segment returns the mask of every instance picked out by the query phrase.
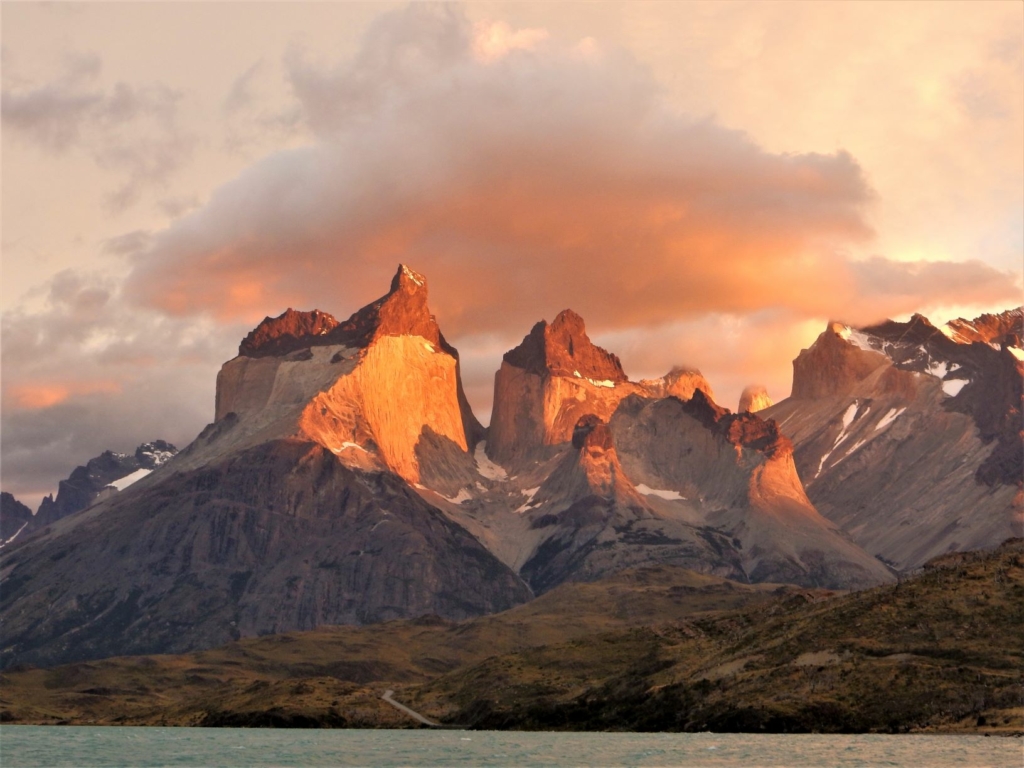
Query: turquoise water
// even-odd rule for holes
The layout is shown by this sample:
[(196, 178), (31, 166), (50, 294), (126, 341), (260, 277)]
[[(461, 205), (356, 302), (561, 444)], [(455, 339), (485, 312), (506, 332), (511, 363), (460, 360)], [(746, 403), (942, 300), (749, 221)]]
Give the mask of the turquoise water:
[(965, 736), (858, 736), (718, 734), (540, 733), (467, 731), (296, 730), (39, 726), (0, 726), (0, 764), (3, 768), (72, 766), (76, 768), (136, 766), (143, 768), (170, 766), (232, 767), (237, 766), (686, 766), (690, 767), (813, 766), (911, 766), (915, 768), (978, 768), (985, 766), (1020, 768), (1024, 763), (1024, 743), (1021, 739)]

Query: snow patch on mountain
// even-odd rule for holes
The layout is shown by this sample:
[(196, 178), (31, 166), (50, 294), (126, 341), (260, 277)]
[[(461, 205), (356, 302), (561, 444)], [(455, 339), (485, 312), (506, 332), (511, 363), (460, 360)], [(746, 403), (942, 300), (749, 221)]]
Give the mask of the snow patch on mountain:
[(855, 400), (852, 404), (847, 407), (842, 417), (842, 428), (831, 449), (821, 457), (818, 468), (813, 479), (817, 478), (823, 470), (824, 465), (827, 460), (841, 443), (846, 440), (849, 435), (848, 431), (850, 427), (856, 419), (859, 411), (859, 401)]
[(906, 407), (898, 409), (894, 408), (890, 409), (876, 425), (874, 429), (876, 431), (883, 429), (890, 424), (904, 412)]
[(462, 488), (455, 497), (441, 496), (448, 501), (455, 504), (461, 504), (472, 499), (472, 496), (467, 489)]
[(849, 326), (843, 326), (837, 332), (840, 337), (863, 350), (877, 352), (877, 348), (871, 345), (869, 335), (861, 331)]
[(11, 537), (0, 543), (0, 548), (14, 541), (23, 530), (28, 526), (29, 522), (25, 521)]
[(332, 452), (338, 454), (347, 449), (355, 449), (366, 453), (370, 452), (365, 447), (353, 442), (346, 441), (338, 448), (332, 448)]
[(958, 379), (952, 379), (954, 380), (943, 381), (941, 385), (944, 393), (948, 396), (953, 397), (957, 395), (969, 381)]
[(474, 458), (478, 473), (486, 479), (503, 481), (507, 479), (507, 473), (504, 468), (494, 462), (485, 453), (486, 441), (480, 441), (477, 445), (474, 454)]
[(113, 482), (109, 484), (120, 492), (152, 472), (150, 469), (143, 468), (135, 471)]
[(522, 513), (526, 511), (537, 504), (533, 502), (533, 498), (539, 490), (539, 486), (533, 488), (527, 489), (522, 492), (528, 499), (525, 503), (515, 510), (516, 513)]
[(686, 500), (678, 491), (654, 489), (641, 483), (636, 486), (636, 490), (642, 494), (649, 496), (653, 495), (668, 500)]

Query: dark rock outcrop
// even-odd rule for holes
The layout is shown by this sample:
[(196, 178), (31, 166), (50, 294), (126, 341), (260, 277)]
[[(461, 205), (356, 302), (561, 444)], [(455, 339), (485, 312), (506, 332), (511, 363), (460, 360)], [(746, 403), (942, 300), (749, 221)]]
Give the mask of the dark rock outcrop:
[(11, 494), (7, 492), (0, 492), (0, 546), (19, 534), (32, 520), (33, 516), (31, 510), (25, 505), (20, 502)]
[(593, 344), (587, 335), (583, 319), (571, 310), (567, 309), (558, 314), (552, 324), (542, 320), (536, 324), (520, 345), (506, 353), (503, 359), (516, 368), (540, 375), (578, 377), (624, 383), (627, 379), (617, 356)]
[(972, 320), (960, 318), (948, 322), (946, 326), (950, 338), (961, 343), (981, 342), (985, 343), (1015, 346), (1019, 348), (1024, 347), (1024, 307), (1017, 307), (998, 314), (983, 314)]
[(318, 338), (328, 333), (338, 325), (338, 321), (332, 316), (317, 310), (303, 312), (288, 308), (283, 314), (275, 318), (267, 317), (242, 341), (239, 347), (239, 354), (247, 357), (280, 356), (309, 346), (311, 338)]
[(106, 451), (73, 470), (68, 479), (60, 481), (56, 498), (49, 496), (44, 498), (27, 532), (36, 530), (89, 507), (104, 493), (113, 493), (116, 489), (111, 485), (141, 470), (154, 470), (177, 454), (177, 448), (162, 439), (139, 445), (132, 455)]

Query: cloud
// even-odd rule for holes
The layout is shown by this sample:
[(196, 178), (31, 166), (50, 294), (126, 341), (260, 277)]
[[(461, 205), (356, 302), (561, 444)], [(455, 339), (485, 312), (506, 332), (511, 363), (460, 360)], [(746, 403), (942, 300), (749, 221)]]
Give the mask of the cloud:
[[(460, 349), (467, 393), (485, 421), (500, 355), (520, 340), (534, 322), (569, 306), (584, 315), (593, 338), (621, 356), (632, 378), (662, 375), (676, 363), (703, 369), (723, 404), (733, 408), (744, 384), (765, 383), (776, 400), (788, 394), (791, 359), (833, 318), (861, 323), (936, 306), (1020, 303), (1020, 279), (979, 262), (902, 261), (862, 255), (876, 249), (870, 222), (879, 202), (852, 154), (774, 153), (712, 118), (684, 114), (670, 105), (652, 72), (628, 54), (590, 39), (565, 43), (541, 30), (468, 22), (455, 5), (417, 5), (377, 18), (354, 56), (338, 64), (317, 63), (295, 47), (282, 60), (293, 102), (284, 109), (265, 96), (274, 67), (255, 64), (234, 81), (223, 104), (229, 142), (242, 149), (267, 146), (266, 132), (288, 137), (287, 148), (261, 158), (201, 203), (181, 197), (157, 203), (175, 221), (163, 231), (136, 231), (105, 241), (103, 251), (123, 257), (130, 270), (124, 282), (62, 272), (47, 286), (44, 310), (3, 315), (3, 487), (31, 498), (49, 490), (77, 464), (105, 449), (128, 450), (147, 438), (187, 443), (212, 415), (215, 373), (253, 322), (291, 306), (323, 309), (342, 316), (382, 294), (398, 261), (409, 262), (430, 278), (431, 303), (446, 334)], [(159, 143), (172, 138), (180, 96), (155, 86), (99, 87), (96, 62), (82, 61), (47, 86), (18, 85), (4, 90), (4, 126), (53, 152), (87, 149), (96, 161), (128, 171), (123, 204), (171, 172), (184, 147)], [(996, 116), (1003, 107), (984, 94), (964, 107)]]
[(37, 381), (30, 384), (17, 384), (10, 386), (7, 393), (16, 407), (28, 410), (33, 410), (49, 408), (67, 401), (73, 396), (90, 395), (96, 393), (118, 394), (122, 391), (119, 382), (110, 380), (94, 380), (92, 381), (60, 382)]
[(189, 443), (204, 424), (212, 420), (216, 370), (231, 355), (245, 329), (239, 327), (220, 327), (200, 318), (170, 319), (161, 313), (124, 304), (115, 281), (66, 269), (47, 283), (44, 306), (40, 311), (11, 310), (2, 315), (3, 346), (0, 355), (3, 372), (0, 418), (3, 487), (34, 506), (42, 495), (55, 491), (58, 480), (67, 476), (74, 467), (105, 450), (129, 451), (143, 441), (161, 437), (181, 445)]
[[(210, 311), (225, 319), (255, 319), (287, 305), (314, 306), (341, 313), (375, 295), (399, 260), (410, 262), (430, 277), (434, 305), (449, 334), (519, 330), (570, 305), (602, 330), (657, 324), (713, 312), (741, 314), (775, 308), (810, 317), (898, 311), (909, 298), (946, 304), (968, 279), (978, 301), (1001, 301), (1014, 280), (979, 263), (910, 270), (880, 258), (861, 264), (847, 255), (872, 243), (867, 217), (875, 197), (855, 159), (847, 154), (773, 154), (711, 119), (695, 119), (669, 107), (650, 72), (621, 50), (560, 44), (537, 33), (523, 36), (504, 26), (473, 27), (455, 7), (416, 5), (378, 18), (355, 57), (336, 66), (313, 65), (294, 49), (285, 60), (301, 118), (316, 139), (305, 147), (273, 153), (215, 192), (207, 204), (159, 234), (138, 256), (126, 288), (133, 301), (179, 316)], [(878, 291), (873, 275), (897, 275), (902, 291)], [(480, 59), (481, 38), (505, 40)]]
[(255, 99), (253, 91), (253, 82), (261, 73), (265, 66), (265, 62), (261, 59), (253, 64), (234, 81), (222, 104), (222, 108), (225, 112), (230, 114), (249, 107)]
[(514, 50), (531, 50), (550, 36), (546, 29), (531, 29), (513, 30), (507, 22), (498, 22), (481, 22), (475, 25), (475, 33), (473, 41), (473, 52), (478, 59), (486, 62), (498, 60)]
[(108, 88), (99, 83), (102, 62), (94, 55), (66, 56), (64, 73), (51, 82), (36, 86), (23, 84), (16, 88), (4, 87), (2, 94), (2, 122), (5, 129), (48, 152), (62, 154), (76, 147), (87, 151), (98, 166), (123, 174), (125, 179), (109, 196), (107, 202), (113, 210), (121, 210), (135, 203), (147, 187), (164, 187), (172, 175), (191, 154), (196, 139), (181, 129), (178, 123), (178, 105), (182, 95), (160, 83), (136, 84), (118, 82)]
[(832, 313), (835, 318), (866, 324), (887, 317), (908, 314), (944, 304), (956, 304), (964, 307), (981, 306), (999, 301), (1014, 305), (1021, 304), (1022, 290), (1017, 276), (1002, 272), (981, 261), (951, 262), (918, 261), (896, 262), (877, 256), (866, 260), (854, 262), (850, 265), (861, 301), (845, 314)]

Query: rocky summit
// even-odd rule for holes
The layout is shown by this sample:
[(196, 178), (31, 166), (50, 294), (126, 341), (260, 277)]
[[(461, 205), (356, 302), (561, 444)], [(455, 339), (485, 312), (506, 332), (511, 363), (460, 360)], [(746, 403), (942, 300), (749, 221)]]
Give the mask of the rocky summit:
[(161, 439), (139, 445), (132, 454), (105, 451), (73, 470), (67, 479), (60, 481), (57, 494), (44, 497), (37, 511), (25, 517), (19, 508), (28, 509), (9, 494), (3, 496), (12, 498), (0, 511), (0, 519), (4, 533), (0, 538), (0, 548), (18, 536), (25, 537), (63, 518), (76, 513), (118, 493), (146, 476), (165, 463), (178, 452), (175, 446)]
[(935, 328), (922, 318), (859, 329), (834, 322), (794, 363), (793, 395), (774, 405), (762, 389), (748, 389), (736, 414), (716, 404), (711, 386), (697, 370), (674, 368), (661, 379), (631, 381), (617, 356), (590, 341), (583, 318), (568, 309), (536, 325), (503, 359), (495, 376), (493, 416), (487, 430), (475, 418), (463, 391), (459, 357), (430, 313), (427, 278), (400, 264), (387, 293), (341, 321), (321, 310), (290, 310), (260, 322), (218, 373), (214, 420), (180, 453), (160, 442), (142, 446), (131, 458), (107, 453), (75, 471), (47, 506), (45, 526), (5, 494), (2, 513), (5, 544), (0, 580), (0, 661), (43, 665), (120, 655), (192, 651), (251, 636), (430, 615), (454, 621), (505, 610), (568, 583), (597, 581), (631, 568), (681, 566), (709, 577), (849, 590), (885, 583), (939, 551), (996, 546), (1019, 522), (1021, 351), (1013, 313)]
[(860, 329), (831, 321), (812, 346), (796, 357), (792, 396), (760, 413), (778, 421), (783, 432), (794, 440), (796, 466), (816, 507), (862, 547), (899, 568), (913, 568), (946, 551), (994, 547), (1011, 535), (1020, 535), (1024, 514), (1023, 492), (1024, 442), (1021, 431), (1024, 352), (1019, 345), (1021, 315), (1020, 309), (971, 321), (957, 320), (940, 329), (918, 314), (906, 322), (888, 322)]

